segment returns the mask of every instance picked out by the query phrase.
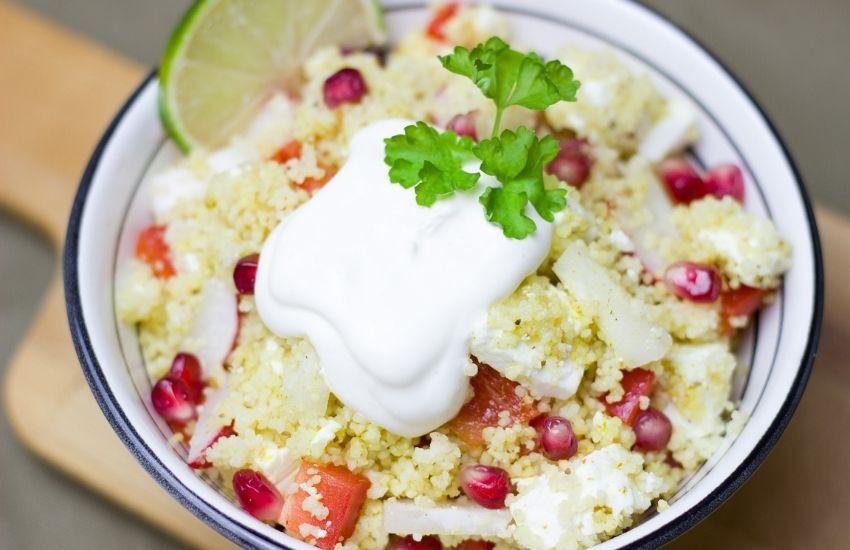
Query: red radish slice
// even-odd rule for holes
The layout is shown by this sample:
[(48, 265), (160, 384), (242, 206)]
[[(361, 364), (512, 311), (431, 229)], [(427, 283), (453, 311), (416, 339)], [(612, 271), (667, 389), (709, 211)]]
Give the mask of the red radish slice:
[(226, 395), (228, 389), (222, 388), (210, 394), (204, 403), (193, 433), (189, 441), (189, 450), (187, 461), (191, 467), (197, 469), (206, 468), (211, 465), (205, 458), (206, 451), (220, 438), (236, 434), (229, 425), (225, 425), (221, 419), (214, 414), (218, 405)]
[[(231, 426), (225, 426), (216, 431), (206, 442), (197, 444), (198, 446), (203, 445), (199, 451), (194, 451), (197, 453), (195, 457), (187, 459), (190, 467), (194, 469), (204, 469), (212, 467), (212, 463), (206, 458), (206, 451), (216, 443), (219, 439), (237, 434), (236, 433)], [(190, 449), (190, 458), (192, 452)]]
[(209, 377), (214, 368), (224, 363), (234, 346), (239, 326), (237, 303), (237, 297), (231, 289), (219, 280), (212, 279), (204, 286), (193, 326), (187, 339), (187, 348), (195, 350), (195, 354), (200, 360), (205, 379)]

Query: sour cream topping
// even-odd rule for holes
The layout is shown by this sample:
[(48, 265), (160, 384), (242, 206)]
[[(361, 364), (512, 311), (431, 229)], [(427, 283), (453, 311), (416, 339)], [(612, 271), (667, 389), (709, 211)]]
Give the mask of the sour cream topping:
[(427, 433), (454, 417), (464, 402), (469, 381), (462, 371), (468, 359), (470, 334), (485, 321), (487, 307), (511, 293), (525, 277), (538, 267), (550, 249), (553, 228), (529, 207), (527, 214), (537, 223), (537, 232), (522, 240), (507, 239), (499, 227), (488, 222), (478, 199), (484, 185), (496, 185), (495, 179), (483, 174), (475, 192), (459, 193), (428, 208), (417, 205), (412, 191), (390, 182), (384, 158), (384, 139), (402, 132), (413, 121), (392, 119), (376, 122), (356, 133), (350, 143), (348, 160), (333, 179), (310, 200), (285, 219), (269, 236), (261, 252), (255, 289), (258, 312), (271, 331), (283, 337), (307, 336), (317, 350), (328, 386), (341, 401), (375, 423), (399, 435), (413, 437)]

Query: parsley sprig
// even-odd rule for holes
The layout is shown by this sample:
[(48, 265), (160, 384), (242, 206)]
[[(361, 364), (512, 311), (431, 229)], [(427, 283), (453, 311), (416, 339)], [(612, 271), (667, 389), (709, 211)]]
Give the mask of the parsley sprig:
[(543, 181), (544, 167), (558, 154), (558, 142), (549, 135), (541, 139), (531, 130), (523, 126), (516, 129), (500, 131), (501, 119), (506, 108), (517, 105), (536, 110), (543, 110), (560, 101), (575, 101), (579, 83), (569, 68), (556, 60), (545, 62), (535, 53), (522, 53), (512, 49), (497, 36), (470, 50), (459, 46), (450, 54), (439, 58), (444, 67), (451, 72), (467, 77), (496, 105), (496, 115), (490, 138), (476, 144), (468, 137), (460, 137), (450, 130), (441, 132), (421, 121), (405, 128), (404, 134), (385, 139), (385, 161), (390, 167), (390, 181), (415, 190), (417, 203), (426, 207), (459, 191), (472, 190), (479, 181), (479, 173), (466, 172), (463, 167), (468, 161), (479, 160), (481, 171), (496, 178), (501, 185), (485, 189), (479, 198), (488, 220), (500, 226), (508, 238), (522, 239), (536, 231), (536, 223), (524, 213), (529, 201), (542, 219), (550, 222), (554, 221), (554, 213), (564, 209), (566, 202), (564, 189), (545, 189)]

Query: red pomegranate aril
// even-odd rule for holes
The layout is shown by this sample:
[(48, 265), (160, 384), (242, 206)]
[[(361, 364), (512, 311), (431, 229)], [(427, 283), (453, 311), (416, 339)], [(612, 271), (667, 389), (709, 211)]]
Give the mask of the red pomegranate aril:
[(265, 521), (278, 521), (283, 504), (283, 499), (273, 484), (261, 473), (248, 469), (238, 470), (233, 476), (232, 483), (234, 491), (242, 509), (258, 519)]
[(412, 535), (409, 535), (404, 537), (396, 537), (391, 540), (387, 547), (387, 550), (442, 550), (442, 545), (438, 538), (431, 536), (424, 536), (418, 541), (414, 539)]
[(665, 273), (665, 281), (670, 289), (681, 298), (700, 303), (708, 303), (716, 301), (720, 295), (722, 287), (722, 281), (720, 273), (712, 266), (683, 261), (675, 263), (668, 267)]
[(188, 390), (193, 401), (197, 403), (201, 398), (204, 386), (201, 367), (199, 361), (196, 356), (190, 353), (180, 352), (174, 358), (171, 367), (169, 371), (168, 378), (175, 379), (182, 381)]
[(259, 254), (251, 254), (240, 259), (237, 263), (234, 269), (233, 276), (234, 285), (239, 293), (245, 295), (253, 295), (259, 258)]
[(359, 103), (363, 96), (369, 91), (361, 74), (357, 69), (351, 68), (344, 68), (332, 75), (324, 82), (323, 93), (325, 104), (332, 109), (343, 103)]
[(477, 113), (477, 111), (471, 111), (467, 113), (455, 115), (448, 123), (446, 127), (447, 129), (452, 131), (459, 136), (465, 136), (469, 137), (474, 141), (478, 141), (475, 121)]
[(165, 420), (170, 423), (183, 424), (195, 418), (197, 413), (195, 401), (190, 391), (182, 380), (166, 377), (158, 381), (154, 386), (151, 393), (151, 401), (156, 412)]
[(510, 491), (510, 480), (506, 471), (497, 467), (476, 464), (465, 466), (460, 473), (460, 485), (466, 495), (472, 500), (483, 507), (490, 509), (498, 509), (504, 507), (506, 497)]
[(718, 198), (729, 196), (740, 203), (744, 203), (744, 178), (743, 173), (738, 166), (731, 164), (725, 164), (712, 169), (705, 175), (705, 183), (708, 193)]
[(678, 203), (687, 204), (695, 200), (702, 198), (708, 194), (708, 189), (704, 181), (693, 166), (686, 159), (671, 159), (663, 163), (661, 169), (661, 176), (672, 199)]
[(665, 414), (651, 407), (645, 410), (642, 410), (638, 413), (632, 426), (636, 437), (635, 447), (642, 450), (649, 451), (657, 451), (666, 448), (671, 436), (672, 430), (672, 424)]
[(492, 542), (481, 540), (465, 540), (460, 543), (454, 550), (492, 550), (496, 545)]
[(546, 171), (561, 180), (576, 188), (580, 188), (588, 179), (593, 165), (590, 146), (586, 140), (576, 138), (562, 141), (557, 155), (546, 167)]
[(577, 441), (571, 423), (567, 419), (560, 416), (546, 416), (533, 424), (538, 433), (538, 439), (539, 447), (544, 456), (552, 460), (558, 460), (567, 459), (575, 455), (577, 451)]

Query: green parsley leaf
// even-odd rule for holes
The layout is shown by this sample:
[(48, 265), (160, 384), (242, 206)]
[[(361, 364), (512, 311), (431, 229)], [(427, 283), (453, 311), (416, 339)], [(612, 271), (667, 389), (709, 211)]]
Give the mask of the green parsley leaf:
[(546, 189), (544, 185), (544, 167), (557, 155), (559, 144), (550, 136), (539, 139), (533, 131), (525, 127), (499, 134), (501, 118), (506, 108), (514, 104), (541, 111), (560, 101), (575, 101), (580, 84), (573, 76), (571, 69), (556, 60), (545, 62), (535, 53), (526, 54), (513, 50), (501, 38), (493, 37), (471, 50), (457, 46), (451, 54), (439, 57), (443, 66), (451, 72), (470, 78), (487, 98), (492, 99), (497, 107), (491, 138), (476, 145), (467, 137), (462, 138), (450, 131), (440, 132), (423, 122), (406, 127), (403, 135), (394, 136), (385, 140), (385, 161), (390, 167), (390, 180), (407, 188), (415, 188), (417, 204), (430, 207), (439, 199), (449, 197), (457, 191), (474, 189), (480, 174), (463, 171), (463, 164), (477, 157), (482, 163), (479, 170), (496, 178), (501, 186), (488, 187), (479, 198), (489, 221), (502, 227), (504, 235), (521, 240), (536, 230), (536, 223), (524, 213), (529, 202), (541, 218), (549, 222), (554, 221), (554, 213), (565, 209), (565, 189)]
[(536, 231), (536, 223), (523, 213), (527, 203), (531, 203), (541, 218), (552, 223), (555, 214), (566, 206), (565, 189), (545, 189), (543, 181), (543, 167), (557, 156), (559, 145), (557, 141), (549, 135), (540, 140), (533, 131), (523, 126), (514, 131), (506, 130), (498, 137), (484, 140), (474, 148), (475, 155), (482, 161), (481, 171), (497, 178), (503, 187), (487, 189), (480, 199), (489, 220), (501, 226), (505, 235), (511, 238), (521, 239)]
[(439, 199), (450, 196), (457, 190), (469, 190), (475, 186), (481, 174), (465, 172), (462, 167), (465, 162), (472, 159), (473, 142), (468, 136), (460, 137), (451, 131), (440, 132), (421, 121), (404, 129), (404, 134), (385, 139), (385, 162), (390, 166), (389, 175), (390, 180), (407, 188), (415, 188), (417, 203), (422, 206), (431, 206)]
[(498, 108), (492, 136), (498, 135), (502, 112), (510, 105), (519, 105), (535, 110), (541, 111), (560, 101), (575, 101), (580, 82), (574, 79), (570, 68), (555, 60), (545, 63), (535, 52), (525, 54), (512, 49), (504, 41), (497, 37), (492, 37), (486, 42), (477, 46), (472, 51), (458, 45), (451, 54), (439, 57), (443, 66), (450, 71), (469, 78), (481, 89), (485, 96), (493, 100)]
[(502, 227), (504, 236), (515, 239), (522, 239), (536, 231), (536, 223), (524, 214), (524, 210), (528, 198), (522, 193), (510, 191), (503, 187), (489, 187), (481, 196), (479, 200), (484, 207), (489, 221)]

